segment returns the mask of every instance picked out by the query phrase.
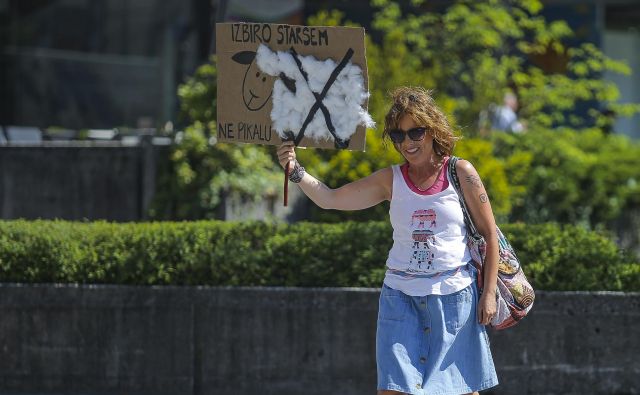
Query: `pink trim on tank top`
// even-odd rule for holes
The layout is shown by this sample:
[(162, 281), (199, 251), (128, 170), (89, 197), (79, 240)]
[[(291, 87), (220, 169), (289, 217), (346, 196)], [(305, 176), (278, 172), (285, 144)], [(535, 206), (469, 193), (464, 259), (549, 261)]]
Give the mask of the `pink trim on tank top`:
[(401, 172), (406, 183), (409, 188), (414, 192), (420, 195), (432, 195), (443, 191), (447, 189), (449, 185), (448, 178), (446, 177), (447, 165), (450, 157), (446, 157), (440, 171), (438, 177), (434, 183), (427, 189), (423, 191), (418, 188), (411, 180), (408, 174), (409, 164), (410, 163), (406, 163), (400, 166)]

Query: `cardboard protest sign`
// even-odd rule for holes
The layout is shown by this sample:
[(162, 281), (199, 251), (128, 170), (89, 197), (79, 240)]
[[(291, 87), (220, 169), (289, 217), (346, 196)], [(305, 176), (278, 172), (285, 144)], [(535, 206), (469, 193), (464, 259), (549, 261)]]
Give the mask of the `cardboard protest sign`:
[(216, 38), (218, 77), (217, 86), (217, 137), (219, 141), (279, 145), (285, 139), (294, 140), (298, 146), (329, 148), (347, 148), (351, 150), (364, 150), (366, 126), (374, 125), (367, 111), (368, 83), (363, 28), (302, 26), (254, 23), (221, 23), (216, 25)]

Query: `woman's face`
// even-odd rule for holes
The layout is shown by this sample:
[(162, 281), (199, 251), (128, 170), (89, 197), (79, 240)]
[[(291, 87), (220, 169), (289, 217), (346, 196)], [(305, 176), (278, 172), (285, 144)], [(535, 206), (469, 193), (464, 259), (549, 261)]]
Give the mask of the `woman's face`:
[[(430, 160), (433, 149), (433, 138), (428, 129), (421, 141), (412, 141), (406, 134), (403, 143), (394, 143), (395, 148), (399, 151), (408, 162), (415, 164)], [(423, 125), (417, 125), (413, 119), (408, 115), (403, 115), (400, 119), (397, 127), (405, 133), (409, 130)]]

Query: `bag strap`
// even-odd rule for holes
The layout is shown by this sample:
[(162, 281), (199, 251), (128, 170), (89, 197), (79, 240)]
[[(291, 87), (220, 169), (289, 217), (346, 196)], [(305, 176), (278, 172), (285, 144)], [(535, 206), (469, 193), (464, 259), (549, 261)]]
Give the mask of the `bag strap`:
[(450, 156), (448, 166), (448, 170), (449, 174), (459, 198), (460, 205), (463, 212), (464, 220), (465, 224), (467, 227), (469, 235), (476, 240), (482, 238), (472, 220), (465, 202), (464, 196), (457, 173), (456, 167), (456, 163), (460, 158), (454, 156)]

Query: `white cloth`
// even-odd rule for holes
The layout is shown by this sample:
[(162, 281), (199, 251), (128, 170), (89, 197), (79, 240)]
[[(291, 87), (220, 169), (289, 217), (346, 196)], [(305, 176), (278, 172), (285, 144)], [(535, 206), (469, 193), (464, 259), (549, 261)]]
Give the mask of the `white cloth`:
[(401, 291), (410, 296), (423, 296), (431, 294), (445, 295), (462, 290), (474, 281), (466, 266), (471, 259), (467, 244), (466, 227), (456, 191), (451, 180), (446, 190), (430, 195), (424, 195), (412, 191), (407, 184), (398, 165), (393, 165), (393, 193), (389, 210), (393, 233), (393, 244), (386, 263), (388, 268), (384, 282), (387, 286)]
[(518, 121), (517, 114), (513, 110), (513, 109), (507, 106), (501, 106), (496, 109), (493, 120), (492, 125), (493, 129), (516, 133), (521, 133), (524, 129), (523, 125)]

